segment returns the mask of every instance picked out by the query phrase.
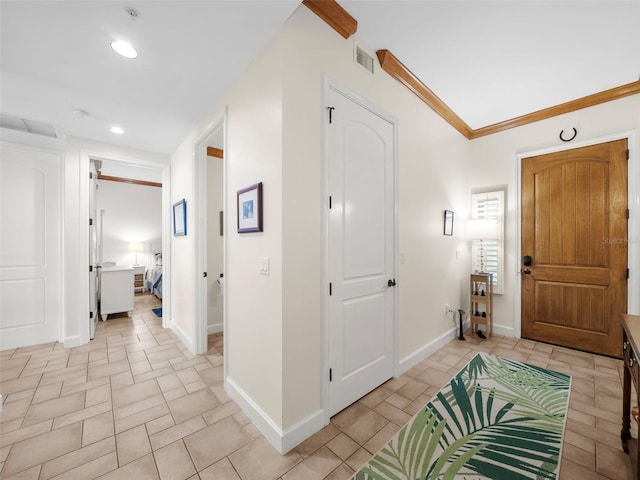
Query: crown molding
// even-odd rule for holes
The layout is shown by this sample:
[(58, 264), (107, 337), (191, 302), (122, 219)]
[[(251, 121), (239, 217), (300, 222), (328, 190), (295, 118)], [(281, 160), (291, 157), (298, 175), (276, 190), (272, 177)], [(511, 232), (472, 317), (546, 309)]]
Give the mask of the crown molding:
[(347, 39), (357, 31), (357, 20), (353, 17), (341, 6), (334, 0), (303, 0), (303, 4), (329, 25), (343, 37)]
[(379, 50), (377, 54), (381, 67), (392, 77), (404, 85), (453, 127), (469, 140), (543, 120), (628, 96), (640, 93), (640, 80), (544, 109), (477, 129), (472, 129), (391, 53), (387, 50)]
[(378, 50), (376, 53), (382, 69), (386, 71), (389, 75), (404, 85), (453, 127), (467, 138), (471, 138), (472, 129), (452, 110), (405, 66), (388, 50)]
[(583, 97), (551, 107), (534, 112), (501, 122), (477, 129), (472, 131), (470, 139), (477, 138), (553, 117), (619, 99), (628, 96), (640, 93), (640, 80), (624, 85)]

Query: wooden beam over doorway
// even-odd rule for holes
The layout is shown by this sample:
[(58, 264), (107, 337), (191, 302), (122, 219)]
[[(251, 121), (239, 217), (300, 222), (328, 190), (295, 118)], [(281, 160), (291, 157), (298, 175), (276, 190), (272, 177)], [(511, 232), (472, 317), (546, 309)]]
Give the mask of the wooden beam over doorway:
[(224, 157), (224, 150), (213, 147), (207, 147), (207, 156), (223, 159)]

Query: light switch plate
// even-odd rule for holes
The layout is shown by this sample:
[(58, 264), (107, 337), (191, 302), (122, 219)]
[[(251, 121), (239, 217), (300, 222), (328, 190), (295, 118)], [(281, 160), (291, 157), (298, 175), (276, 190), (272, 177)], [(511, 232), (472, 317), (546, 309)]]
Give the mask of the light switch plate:
[(268, 257), (260, 257), (260, 270), (259, 270), (261, 275), (269, 276), (270, 274), (270, 258)]

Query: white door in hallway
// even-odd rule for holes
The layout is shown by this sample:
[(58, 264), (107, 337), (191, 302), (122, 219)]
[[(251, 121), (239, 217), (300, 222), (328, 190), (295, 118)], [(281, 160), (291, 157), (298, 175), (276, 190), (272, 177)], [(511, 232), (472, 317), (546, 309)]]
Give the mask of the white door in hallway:
[(395, 234), (394, 125), (364, 106), (348, 98), (336, 90), (330, 89), (329, 96), (330, 115), (329, 134), (328, 184), (330, 198), (328, 247), (329, 301), (329, 414), (333, 415), (360, 398), (393, 376), (395, 343), (394, 336), (395, 297), (394, 260)]
[(61, 306), (61, 154), (18, 146), (2, 145), (0, 159), (0, 350), (60, 340)]

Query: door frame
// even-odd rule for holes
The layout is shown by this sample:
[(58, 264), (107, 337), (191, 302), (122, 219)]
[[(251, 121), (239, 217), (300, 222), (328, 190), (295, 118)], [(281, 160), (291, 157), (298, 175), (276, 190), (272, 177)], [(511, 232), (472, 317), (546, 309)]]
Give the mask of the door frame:
[[(209, 279), (202, 276), (207, 270), (207, 164), (208, 160), (207, 149), (213, 137), (222, 129), (223, 150), (225, 150), (227, 142), (226, 134), (227, 116), (227, 107), (225, 106), (223, 114), (215, 118), (193, 142), (193, 154), (194, 162), (193, 175), (194, 196), (193, 209), (196, 226), (193, 272), (195, 289), (193, 298), (194, 306), (193, 335), (193, 354), (206, 354), (207, 348), (207, 283)], [(223, 171), (222, 178), (224, 231), (223, 246), (223, 270), (226, 276), (227, 267), (226, 252), (228, 239), (226, 224), (228, 220), (226, 213), (227, 209), (226, 189), (227, 181), (226, 157), (223, 161)], [(225, 330), (227, 310), (226, 305), (226, 288), (222, 290), (223, 313), (223, 348), (226, 353), (227, 337)], [(226, 378), (228, 362), (224, 361), (224, 378)]]
[(631, 314), (640, 314), (640, 298), (631, 293), (640, 291), (640, 155), (639, 134), (638, 130), (631, 130), (588, 139), (578, 142), (532, 150), (516, 154), (516, 223), (515, 264), (514, 319), (514, 332), (516, 338), (521, 338), (522, 319), (521, 314), (521, 285), (520, 260), (522, 256), (521, 245), (522, 226), (521, 221), (521, 197), (522, 191), (521, 178), (522, 162), (525, 158), (580, 148), (622, 139), (627, 139), (629, 152), (629, 158), (627, 166), (628, 190), (628, 207), (631, 212), (628, 225), (628, 265), (630, 273), (627, 285), (627, 312)]
[[(329, 211), (328, 207), (329, 187), (329, 129), (327, 107), (329, 107), (329, 96), (330, 90), (334, 90), (378, 116), (391, 123), (393, 127), (394, 197), (393, 244), (393, 272), (394, 278), (399, 279), (399, 257), (398, 240), (399, 236), (398, 219), (398, 119), (388, 113), (379, 106), (325, 74), (323, 90), (323, 106), (321, 110), (323, 130), (322, 198), (321, 203), (324, 212), (322, 216), (322, 251), (321, 294), (323, 298), (321, 315), (322, 321), (322, 348), (321, 375), (322, 409), (326, 425), (330, 422), (330, 406), (329, 363), (330, 359), (329, 300), (328, 290), (329, 274)], [(398, 321), (399, 301), (398, 286), (393, 291), (393, 337), (392, 341), (393, 377), (397, 377), (399, 373), (399, 326)]]
[(80, 201), (79, 210), (80, 226), (79, 231), (80, 235), (79, 242), (82, 260), (78, 266), (78, 274), (82, 280), (80, 297), (87, 300), (82, 302), (81, 314), (79, 346), (89, 343), (90, 330), (89, 319), (90, 312), (89, 297), (89, 278), (87, 269), (89, 254), (89, 223), (85, 219), (89, 219), (89, 166), (91, 160), (102, 160), (110, 162), (116, 162), (156, 169), (162, 172), (162, 239), (163, 261), (163, 307), (162, 328), (170, 328), (171, 318), (171, 259), (170, 250), (171, 228), (170, 165), (151, 161), (146, 161), (135, 157), (115, 155), (106, 155), (81, 148), (80, 152), (79, 185), (80, 198), (87, 201)]

